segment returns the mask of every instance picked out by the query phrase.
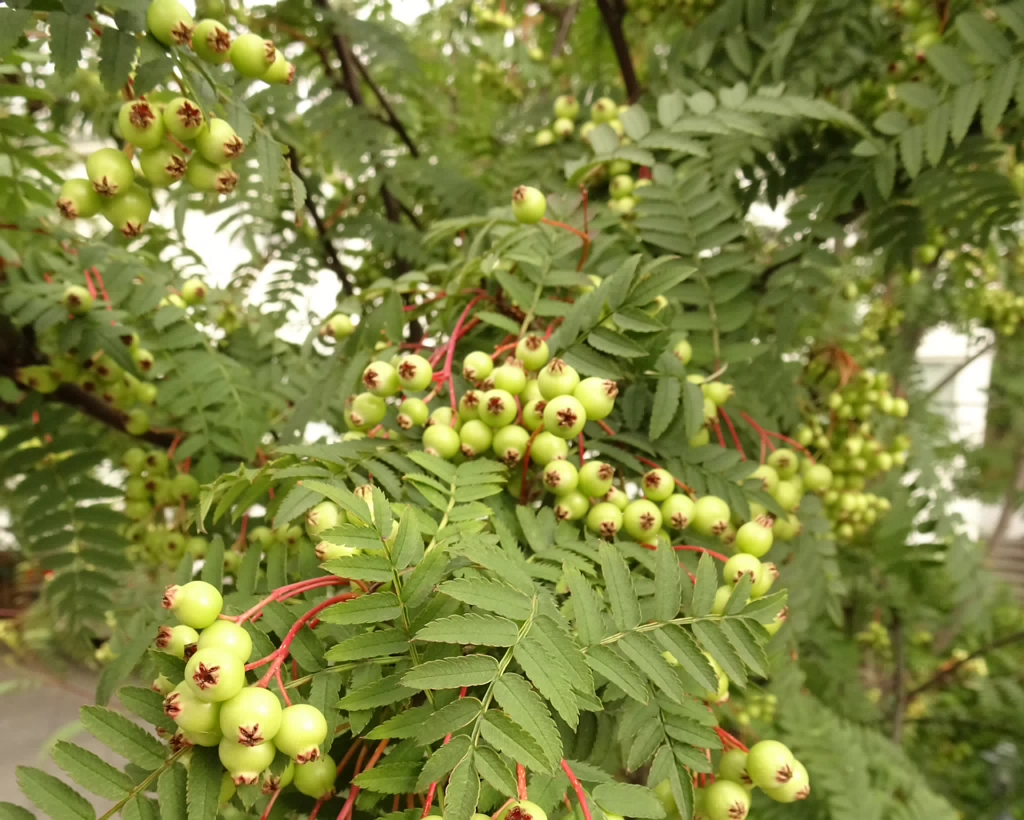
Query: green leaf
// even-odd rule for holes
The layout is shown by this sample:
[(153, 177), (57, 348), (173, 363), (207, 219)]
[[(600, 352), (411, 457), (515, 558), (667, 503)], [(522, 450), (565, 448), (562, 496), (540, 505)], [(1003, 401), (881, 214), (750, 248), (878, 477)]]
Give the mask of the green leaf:
[(210, 540), (204, 560), (204, 564), (201, 576), (201, 580), (213, 586), (219, 590), (223, 589), (224, 542), (222, 535), (216, 535)]
[(784, 590), (749, 602), (742, 611), (742, 615), (753, 619), (762, 624), (770, 624), (787, 603), (788, 593)]
[(527, 638), (514, 648), (514, 657), (537, 688), (555, 708), (570, 727), (576, 728), (579, 709), (568, 675), (568, 670), (559, 663), (561, 659), (551, 654), (532, 632)]
[[(0, 820), (36, 820), (35, 816), (29, 811), (21, 806), (13, 804), (8, 802), (0, 801)], [(4, 23), (4, 10), (0, 10), (0, 24)], [(4, 56), (2, 49), (0, 49), (0, 56)], [(513, 783), (513, 793), (515, 788)]]
[(682, 389), (682, 400), (684, 416), (684, 433), (688, 440), (694, 437), (704, 426), (704, 398), (701, 389), (698, 385), (686, 381), (681, 383)]
[(16, 778), (19, 786), (32, 803), (53, 820), (95, 820), (95, 812), (87, 800), (62, 781), (36, 768), (21, 766), (16, 768)]
[(381, 680), (372, 682), (346, 694), (338, 703), (337, 708), (346, 711), (363, 711), (390, 704), (407, 699), (415, 694), (417, 690), (400, 685), (403, 673), (397, 673)]
[(318, 709), (326, 718), (328, 731), (325, 740), (320, 746), (321, 754), (328, 754), (335, 737), (335, 731), (339, 722), (339, 713), (334, 707), (337, 702), (342, 681), (339, 675), (324, 675), (315, 676), (307, 700), (308, 704)]
[(417, 529), (411, 512), (406, 511), (401, 518), (398, 530), (395, 537), (395, 542), (391, 550), (391, 560), (397, 570), (401, 571), (419, 561), (423, 555), (423, 538)]
[(601, 783), (593, 789), (594, 799), (603, 810), (619, 814), (626, 812), (632, 817), (657, 819), (665, 816), (665, 810), (657, 796), (652, 790), (640, 785), (616, 782), (618, 783)]
[(406, 672), (402, 679), (403, 685), (417, 689), (431, 690), (459, 688), (465, 686), (481, 685), (489, 683), (498, 675), (498, 661), (490, 656), (474, 654), (455, 658), (449, 658), (426, 662)]
[(658, 379), (651, 416), (649, 431), (651, 439), (657, 439), (668, 429), (680, 406), (682, 394), (682, 387), (678, 378), (670, 376)]
[(71, 15), (61, 12), (49, 12), (48, 19), (50, 34), (50, 50), (58, 74), (66, 78), (75, 73), (87, 38), (89, 24), (84, 15)]
[(561, 738), (556, 725), (544, 701), (525, 679), (515, 674), (507, 673), (497, 680), (494, 690), (494, 695), (499, 705), (512, 720), (521, 726), (542, 749), (547, 760), (552, 763), (560, 760), (563, 755)]
[(477, 718), (482, 710), (482, 704), (477, 698), (466, 697), (457, 699), (430, 714), (416, 726), (413, 735), (421, 745), (428, 745), (456, 731)]
[[(743, 663), (756, 674), (762, 677), (767, 677), (769, 665), (765, 651), (748, 624), (742, 620), (726, 620), (721, 623), (722, 630), (731, 645), (736, 651)], [(758, 631), (763, 635), (763, 630), (758, 627)]]
[(616, 548), (602, 541), (600, 548), (601, 564), (612, 612), (616, 625), (621, 629), (631, 629), (639, 625), (641, 618), (641, 611), (626, 562)]
[(134, 33), (105, 27), (100, 40), (99, 53), (99, 74), (105, 88), (112, 93), (117, 93), (125, 84), (129, 78), (135, 58), (138, 42)]
[(422, 793), (428, 789), (431, 784), (437, 782), (454, 768), (470, 751), (472, 745), (469, 737), (463, 735), (453, 736), (450, 742), (433, 752), (424, 766), (417, 780), (413, 791)]
[(956, 89), (952, 101), (952, 113), (950, 129), (950, 136), (955, 145), (959, 145), (966, 135), (978, 109), (986, 89), (985, 82), (981, 80), (961, 86)]
[(707, 659), (688, 632), (678, 625), (668, 625), (654, 632), (655, 638), (664, 649), (672, 654), (682, 669), (702, 687), (702, 691), (716, 691), (718, 686), (717, 676)]
[(597, 327), (589, 333), (586, 340), (588, 344), (603, 353), (624, 358), (634, 358), (647, 355), (647, 349), (623, 335), (603, 327)]
[(711, 613), (718, 584), (718, 574), (712, 557), (706, 553), (702, 553), (698, 563), (698, 567), (693, 588), (689, 614), (695, 617), (702, 617)]
[(521, 727), (503, 712), (489, 710), (481, 722), (481, 733), (484, 739), (497, 750), (535, 772), (544, 773), (552, 770), (553, 764), (546, 763), (544, 752), (534, 739)]
[(988, 90), (982, 104), (982, 131), (988, 135), (994, 135), (1013, 95), (1020, 69), (1020, 64), (1016, 59), (1007, 62), (996, 69), (990, 81)]
[(661, 621), (668, 621), (676, 618), (679, 614), (682, 602), (682, 575), (677, 555), (670, 545), (660, 540), (656, 551), (655, 590), (655, 619)]
[(453, 615), (428, 624), (416, 633), (415, 639), (420, 641), (502, 647), (512, 646), (518, 639), (518, 628), (514, 622), (500, 616), (471, 613), (466, 615)]
[(923, 163), (924, 145), (924, 131), (922, 126), (916, 125), (907, 129), (900, 135), (899, 142), (900, 155), (904, 165), (910, 177), (915, 178), (919, 173)]
[(257, 134), (254, 147), (254, 151), (264, 194), (268, 201), (276, 200), (281, 181), (284, 165), (280, 143), (271, 138), (264, 130)]
[(970, 65), (959, 53), (955, 48), (943, 43), (939, 43), (927, 49), (925, 55), (927, 62), (943, 79), (954, 85), (960, 85), (971, 82), (974, 78), (974, 72)]
[(158, 800), (161, 820), (187, 820), (187, 773), (182, 765), (174, 764), (160, 775), (157, 785)]
[(187, 820), (209, 820), (217, 815), (223, 771), (216, 748), (194, 747), (192, 751), (187, 780)]
[(352, 782), (361, 788), (383, 794), (400, 794), (411, 792), (415, 787), (420, 769), (420, 764), (412, 762), (384, 762), (354, 777)]
[(455, 768), (450, 776), (445, 795), (444, 817), (448, 820), (469, 820), (475, 811), (479, 797), (480, 789), (480, 782), (473, 761), (472, 750)]
[(131, 779), (125, 774), (104, 761), (95, 754), (68, 742), (61, 740), (56, 743), (51, 752), (54, 761), (78, 784), (92, 793), (110, 800), (117, 801), (127, 796), (133, 785)]
[(591, 647), (586, 656), (588, 666), (596, 672), (606, 678), (617, 686), (627, 695), (642, 704), (647, 704), (649, 700), (649, 693), (644, 677), (612, 647), (598, 645)]
[(117, 657), (105, 666), (97, 686), (96, 700), (99, 705), (105, 705), (116, 689), (132, 672), (145, 655), (152, 642), (152, 635), (143, 626), (144, 620), (140, 617), (134, 617), (129, 625), (128, 632), (130, 639), (121, 649)]
[(165, 753), (163, 745), (155, 738), (139, 726), (121, 715), (105, 708), (94, 706), (84, 706), (80, 711), (81, 722), (90, 733), (109, 748), (137, 765), (147, 769), (156, 769), (163, 761)]
[(136, 71), (133, 87), (137, 95), (147, 94), (164, 81), (171, 71), (173, 64), (170, 58), (165, 55), (161, 55), (140, 65)]
[(530, 617), (533, 607), (531, 599), (511, 586), (500, 581), (481, 578), (453, 579), (440, 585), (438, 591), (455, 599), (479, 608), (484, 609), (515, 620), (524, 620)]
[(1012, 48), (1011, 44), (995, 24), (988, 21), (981, 14), (971, 11), (962, 13), (956, 16), (955, 23), (958, 32), (980, 60), (996, 65), (1006, 62), (1012, 55)]
[(686, 696), (686, 691), (679, 677), (674, 671), (652, 640), (647, 635), (639, 633), (627, 633), (619, 643), (619, 648), (655, 685), (676, 702), (682, 702)]
[(492, 749), (487, 747), (477, 747), (474, 756), (474, 761), (477, 771), (485, 782), (502, 794), (515, 794), (517, 789), (515, 777), (500, 755)]
[(693, 788), (693, 779), (689, 771), (680, 769), (670, 748), (666, 745), (659, 750), (652, 765), (648, 783), (658, 784), (664, 780), (668, 780), (677, 809), (681, 817), (691, 817), (694, 803)]
[(742, 687), (746, 685), (747, 676), (739, 657), (723, 631), (722, 624), (708, 621), (694, 623), (692, 627), (695, 636), (703, 647), (718, 663), (730, 681)]
[(601, 613), (601, 602), (592, 586), (578, 569), (563, 564), (563, 572), (569, 587), (575, 622), (580, 641), (586, 645), (598, 644), (604, 635), (603, 620)]
[(334, 662), (340, 662), (387, 656), (397, 654), (402, 654), (408, 651), (409, 644), (404, 631), (396, 628), (389, 628), (361, 634), (347, 639), (328, 649), (325, 656), (327, 660)]
[(388, 559), (382, 556), (363, 553), (329, 560), (320, 566), (327, 571), (337, 576), (375, 582), (386, 582), (392, 580), (392, 566)]
[(343, 624), (358, 624), (377, 623), (394, 619), (401, 616), (402, 609), (400, 600), (393, 592), (376, 592), (336, 604), (324, 610), (319, 616), (324, 623)]

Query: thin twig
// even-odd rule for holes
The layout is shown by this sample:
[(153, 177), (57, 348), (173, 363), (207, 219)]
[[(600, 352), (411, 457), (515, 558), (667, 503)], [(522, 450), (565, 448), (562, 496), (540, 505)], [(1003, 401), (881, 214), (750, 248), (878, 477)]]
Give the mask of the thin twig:
[(620, 70), (630, 103), (635, 103), (641, 95), (642, 90), (634, 68), (628, 44), (625, 38), (622, 23), (623, 14), (622, 10), (615, 8), (610, 0), (597, 0), (597, 4), (612, 42)]

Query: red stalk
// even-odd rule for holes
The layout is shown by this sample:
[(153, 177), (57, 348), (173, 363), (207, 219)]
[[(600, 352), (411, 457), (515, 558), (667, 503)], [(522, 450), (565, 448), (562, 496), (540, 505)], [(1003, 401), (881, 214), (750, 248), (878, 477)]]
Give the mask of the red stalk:
[(563, 758), (561, 761), (561, 766), (575, 791), (581, 807), (585, 820), (593, 820), (582, 785), (572, 770), (567, 761)]

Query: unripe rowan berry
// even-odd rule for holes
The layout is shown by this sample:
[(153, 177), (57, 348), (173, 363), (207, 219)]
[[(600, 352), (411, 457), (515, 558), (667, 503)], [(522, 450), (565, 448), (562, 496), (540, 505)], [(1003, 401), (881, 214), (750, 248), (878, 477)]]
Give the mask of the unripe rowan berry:
[(579, 475), (575, 466), (566, 460), (559, 460), (548, 463), (544, 468), (542, 474), (542, 482), (546, 490), (557, 496), (563, 496), (576, 491), (579, 481)]
[(556, 98), (553, 108), (554, 113), (557, 118), (565, 118), (571, 120), (575, 120), (579, 113), (580, 108), (578, 100), (573, 95), (561, 95)]
[(317, 760), (320, 756), (319, 746), (326, 740), (328, 729), (327, 721), (322, 712), (312, 705), (304, 704), (295, 704), (284, 709), (281, 715), (281, 722), (279, 730), (274, 736), (275, 746), (283, 753), (295, 759), (298, 764), (305, 764)]
[(103, 203), (102, 215), (109, 221), (113, 228), (127, 238), (133, 238), (141, 235), (152, 211), (152, 201), (149, 193), (139, 185), (133, 184), (121, 193)]
[(197, 645), (199, 649), (218, 647), (231, 653), (244, 663), (248, 662), (252, 649), (252, 640), (247, 631), (241, 626), (231, 621), (225, 620), (218, 620), (202, 631), (198, 638)]
[(741, 785), (749, 791), (753, 788), (753, 783), (746, 769), (747, 753), (739, 749), (733, 749), (723, 753), (719, 763), (719, 777)]
[(496, 431), (493, 437), (492, 448), (496, 456), (509, 467), (519, 463), (525, 451), (530, 435), (529, 431), (518, 425), (510, 425)]
[(530, 448), (531, 461), (541, 466), (545, 466), (553, 461), (568, 458), (568, 446), (565, 440), (557, 437), (545, 430), (537, 434)]
[(493, 389), (485, 392), (481, 398), (479, 413), (480, 420), (489, 426), (495, 428), (503, 427), (513, 423), (518, 413), (518, 409), (514, 397), (505, 390)]
[(797, 759), (793, 767), (793, 775), (785, 785), (775, 788), (765, 790), (765, 794), (774, 801), (782, 803), (790, 803), (806, 799), (810, 794), (809, 776), (805, 766)]
[(486, 378), (490, 375), (494, 368), (494, 363), (490, 356), (486, 353), (482, 351), (473, 351), (466, 356), (463, 363), (463, 374), (467, 381), (476, 382)]
[(239, 175), (233, 171), (230, 163), (220, 164), (220, 165), (209, 162), (199, 155), (194, 155), (188, 162), (185, 172), (186, 179), (190, 185), (198, 191), (210, 193), (228, 194), (233, 192), (237, 186)]
[(199, 639), (199, 633), (191, 627), (183, 624), (172, 626), (159, 626), (155, 644), (157, 648), (180, 659), (184, 657), (186, 646), (197, 643)]
[(601, 420), (607, 417), (614, 408), (614, 404), (619, 392), (618, 386), (615, 381), (594, 377), (589, 377), (578, 384), (573, 391), (573, 396), (583, 405), (588, 419), (594, 421)]
[(745, 820), (749, 811), (751, 800), (750, 795), (743, 786), (726, 779), (720, 779), (706, 787), (704, 798), (704, 811), (709, 820)]
[(257, 783), (262, 772), (271, 765), (276, 755), (276, 746), (270, 741), (251, 746), (242, 745), (225, 736), (218, 746), (218, 752), (220, 761), (236, 785), (253, 785)]
[(616, 118), (617, 114), (617, 107), (614, 101), (607, 97), (601, 97), (591, 105), (591, 118), (594, 123), (606, 123)]
[(768, 562), (762, 562), (760, 575), (757, 580), (752, 586), (750, 592), (751, 599), (756, 599), (762, 597), (769, 592), (772, 586), (779, 575), (778, 569), (774, 563)]
[(230, 47), (230, 59), (235, 70), (244, 77), (251, 79), (261, 79), (275, 62), (277, 53), (273, 43), (256, 34), (248, 33), (237, 37)]
[(753, 783), (764, 790), (775, 789), (785, 785), (793, 778), (796, 760), (789, 748), (783, 744), (773, 740), (763, 740), (751, 747), (747, 759), (747, 772)]
[(723, 534), (728, 527), (731, 516), (731, 511), (725, 501), (715, 496), (703, 496), (695, 502), (692, 520), (690, 525), (700, 534), (708, 536), (714, 535), (719, 536)]
[(647, 472), (641, 479), (641, 487), (646, 498), (655, 502), (661, 502), (666, 500), (672, 495), (675, 488), (675, 482), (673, 476), (666, 469), (656, 468)]
[(428, 360), (419, 355), (411, 354), (400, 357), (396, 368), (398, 379), (402, 389), (406, 391), (424, 391), (432, 384), (433, 370)]
[(64, 305), (72, 315), (79, 316), (88, 313), (92, 308), (94, 304), (94, 298), (90, 292), (84, 287), (76, 285), (72, 285), (65, 289), (62, 301)]
[(735, 585), (744, 574), (750, 574), (753, 583), (756, 583), (760, 576), (762, 570), (760, 561), (753, 556), (743, 553), (739, 553), (734, 555), (728, 560), (723, 568), (723, 576), (725, 581), (730, 587)]
[(178, 97), (173, 99), (165, 105), (163, 113), (164, 124), (168, 132), (180, 141), (186, 142), (195, 139), (203, 129), (205, 121), (201, 110), (195, 102), (183, 97)]
[(590, 510), (586, 519), (588, 529), (607, 540), (612, 540), (621, 528), (623, 524), (623, 513), (615, 504), (606, 501), (594, 505)]
[(408, 430), (415, 426), (421, 426), (425, 424), (429, 417), (429, 409), (426, 403), (422, 399), (414, 397), (404, 399), (400, 405), (397, 420), (398, 425), (403, 429)]
[(211, 19), (200, 20), (193, 31), (191, 41), (193, 49), (198, 57), (206, 62), (216, 65), (225, 64), (230, 58), (232, 39), (230, 33), (219, 21)]
[(215, 646), (195, 651), (185, 667), (185, 682), (194, 696), (205, 702), (221, 702), (232, 698), (241, 691), (245, 683), (245, 674), (243, 662), (234, 654), (225, 648)]
[(492, 428), (479, 419), (471, 419), (463, 424), (459, 432), (460, 444), (460, 449), (463, 455), (469, 458), (475, 457), (487, 451), (491, 446), (493, 439)]
[(156, 109), (148, 102), (142, 99), (129, 101), (123, 104), (119, 112), (118, 123), (122, 136), (125, 141), (142, 149), (154, 149), (163, 142), (165, 134), (165, 128), (161, 112)]
[(513, 191), (512, 203), (513, 215), (518, 222), (525, 224), (535, 224), (540, 222), (544, 217), (546, 210), (546, 199), (543, 193), (534, 187), (520, 186)]
[(602, 461), (592, 460), (587, 462), (579, 469), (579, 489), (582, 493), (590, 498), (601, 498), (611, 490), (615, 472), (612, 466)]
[(163, 607), (172, 611), (180, 622), (195, 629), (204, 629), (216, 621), (222, 610), (223, 600), (220, 592), (210, 584), (202, 581), (192, 581), (180, 586), (173, 585), (166, 588), (162, 603)]
[(549, 400), (545, 406), (543, 414), (545, 430), (563, 439), (573, 438), (581, 432), (587, 420), (587, 414), (579, 400), (572, 396), (562, 395)]
[(423, 435), (422, 441), (425, 451), (448, 461), (460, 452), (461, 442), (459, 434), (456, 430), (445, 424), (434, 424), (426, 428)]
[(524, 426), (531, 432), (537, 430), (543, 423), (543, 412), (547, 402), (543, 399), (535, 399), (527, 403), (523, 408), (522, 417)]
[(62, 216), (66, 219), (88, 218), (95, 215), (99, 212), (102, 202), (91, 181), (83, 179), (72, 179), (64, 182), (56, 204)]
[(559, 396), (572, 394), (580, 382), (580, 377), (576, 370), (561, 359), (555, 357), (539, 372), (537, 380), (542, 397), (546, 400), (550, 400)]
[(193, 31), (195, 27), (193, 17), (178, 0), (154, 0), (147, 10), (147, 27), (149, 31), (158, 41), (167, 46), (186, 46), (190, 44)]
[(735, 548), (740, 552), (760, 558), (770, 550), (773, 543), (773, 536), (772, 529), (763, 526), (756, 521), (751, 521), (742, 525), (737, 531), (735, 542)]
[(296, 789), (301, 793), (309, 797), (319, 800), (333, 794), (336, 775), (336, 763), (329, 755), (324, 755), (319, 759), (296, 768), (293, 783)]
[(520, 395), (525, 388), (527, 380), (526, 373), (522, 363), (515, 359), (510, 357), (505, 363), (493, 370), (490, 377), (496, 389), (504, 390), (514, 396)]
[(646, 499), (639, 499), (629, 503), (623, 511), (623, 527), (630, 536), (638, 541), (645, 543), (657, 534), (662, 527), (663, 519), (660, 509), (656, 503)]
[(547, 342), (541, 337), (533, 334), (529, 334), (521, 339), (517, 344), (515, 350), (515, 358), (523, 363), (526, 370), (537, 371), (544, 367), (550, 358), (550, 352)]
[(135, 173), (130, 160), (125, 154), (115, 148), (102, 148), (92, 153), (86, 160), (86, 169), (87, 175), (98, 195), (109, 200), (124, 194), (132, 187)]
[(688, 496), (681, 493), (673, 493), (661, 504), (661, 512), (666, 525), (675, 530), (681, 530), (690, 525), (695, 513), (695, 502)]
[(245, 147), (244, 143), (231, 126), (225, 120), (217, 118), (211, 118), (207, 124), (196, 136), (196, 146), (199, 153), (206, 161), (215, 165), (222, 165), (241, 156)]

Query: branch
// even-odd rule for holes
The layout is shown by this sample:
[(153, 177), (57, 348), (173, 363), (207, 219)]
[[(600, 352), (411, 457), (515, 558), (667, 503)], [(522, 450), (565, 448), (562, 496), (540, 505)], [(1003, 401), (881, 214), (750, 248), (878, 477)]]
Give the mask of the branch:
[(558, 31), (555, 38), (551, 54), (552, 58), (558, 57), (561, 53), (568, 38), (569, 33), (578, 14), (579, 8), (579, 1), (573, 3), (562, 12)]
[(642, 90), (635, 72), (628, 44), (625, 39), (622, 24), (624, 8), (620, 9), (613, 7), (611, 0), (597, 0), (597, 4), (612, 42), (630, 103), (635, 103), (640, 97)]
[(962, 371), (968, 366), (991, 350), (996, 346), (996, 342), (994, 338), (990, 343), (986, 345), (954, 368), (941, 379), (924, 397), (925, 402), (930, 401)]
[[(43, 398), (75, 407), (88, 416), (112, 428), (131, 436), (124, 428), (129, 418), (127, 414), (110, 406), (99, 398), (70, 383), (63, 383), (52, 393)], [(151, 443), (163, 449), (168, 449), (178, 436), (178, 431), (161, 429), (162, 430), (151, 430), (135, 437)]]
[(288, 158), (291, 169), (294, 174), (302, 183), (306, 191), (305, 206), (313, 221), (319, 237), (323, 259), (327, 267), (335, 273), (340, 282), (343, 292), (348, 295), (353, 294), (353, 286), (347, 271), (340, 261), (338, 254), (329, 236), (329, 230), (313, 199), (313, 195), (301, 170), (299, 156), (294, 146), (288, 145)]
[(387, 115), (387, 122), (396, 132), (408, 148), (414, 159), (420, 156), (418, 149), (413, 142), (404, 125), (379, 87), (370, 76), (366, 67), (358, 58), (354, 58), (355, 65), (363, 79), (371, 89)]
[(905, 698), (908, 703), (914, 698), (923, 692), (939, 684), (967, 662), (1007, 645), (1024, 640), (1024, 631), (1019, 631), (982, 647), (956, 663), (943, 667), (930, 679), (909, 692)]

